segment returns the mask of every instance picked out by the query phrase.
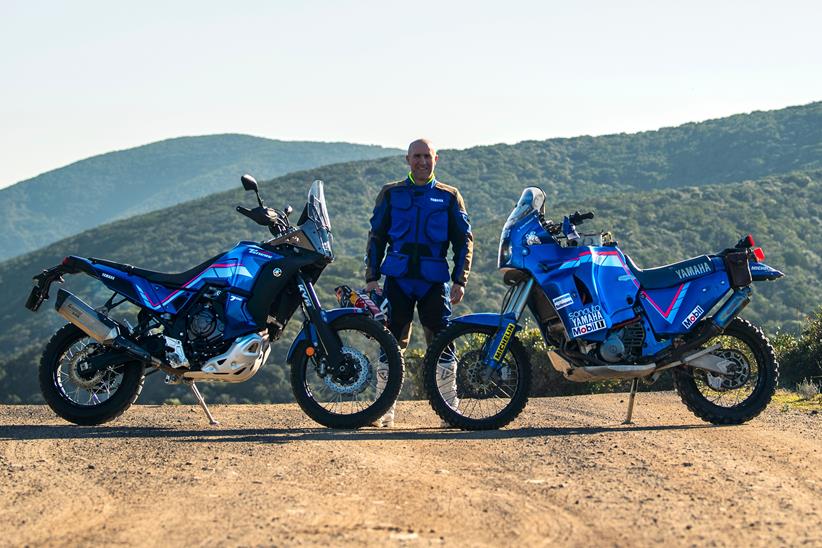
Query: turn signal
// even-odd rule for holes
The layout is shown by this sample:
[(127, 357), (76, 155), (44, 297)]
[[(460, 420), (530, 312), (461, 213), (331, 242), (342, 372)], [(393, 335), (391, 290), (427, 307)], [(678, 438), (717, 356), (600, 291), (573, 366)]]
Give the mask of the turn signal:
[(764, 253), (761, 248), (762, 247), (757, 247), (753, 249), (753, 253), (756, 258), (758, 262), (760, 262), (764, 261), (765, 257)]
[(308, 346), (305, 351), (305, 354), (309, 357), (313, 356), (315, 354), (315, 350), (314, 347), (310, 346)]

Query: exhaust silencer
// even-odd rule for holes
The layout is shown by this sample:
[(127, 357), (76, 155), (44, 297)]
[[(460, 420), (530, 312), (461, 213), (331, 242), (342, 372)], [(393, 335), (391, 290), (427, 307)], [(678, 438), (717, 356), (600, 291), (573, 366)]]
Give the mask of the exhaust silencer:
[(55, 308), (58, 314), (79, 328), (95, 340), (103, 344), (111, 344), (120, 334), (118, 324), (106, 316), (93, 309), (79, 298), (60, 287), (57, 294), (55, 302)]

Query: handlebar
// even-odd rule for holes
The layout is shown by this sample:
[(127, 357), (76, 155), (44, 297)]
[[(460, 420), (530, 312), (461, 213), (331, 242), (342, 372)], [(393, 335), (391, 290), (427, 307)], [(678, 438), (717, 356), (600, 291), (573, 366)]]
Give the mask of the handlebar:
[[(582, 224), (587, 219), (593, 219), (595, 215), (593, 212), (580, 213), (579, 210), (568, 216), (567, 218), (571, 226), (568, 230), (572, 230), (574, 225)], [(563, 232), (563, 223), (555, 223), (544, 218), (544, 216), (540, 215), (540, 222), (543, 228), (552, 235), (556, 235)]]
[(287, 229), (289, 225), (287, 218), (287, 214), (272, 208), (261, 206), (250, 209), (240, 206), (236, 206), (236, 211), (250, 219), (259, 225), (268, 227), (270, 232), (275, 235)]

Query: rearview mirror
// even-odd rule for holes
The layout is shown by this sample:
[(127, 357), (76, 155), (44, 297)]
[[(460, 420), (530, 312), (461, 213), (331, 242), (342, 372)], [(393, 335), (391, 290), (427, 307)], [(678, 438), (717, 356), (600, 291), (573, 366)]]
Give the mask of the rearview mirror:
[(243, 187), (246, 191), (253, 191), (258, 192), (258, 186), (257, 182), (254, 177), (248, 174), (244, 174), (241, 178), (241, 180)]

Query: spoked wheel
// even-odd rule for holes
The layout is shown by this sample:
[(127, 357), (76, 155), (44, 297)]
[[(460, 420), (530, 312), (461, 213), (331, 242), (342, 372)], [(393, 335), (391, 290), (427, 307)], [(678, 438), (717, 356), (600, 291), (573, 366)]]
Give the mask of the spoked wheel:
[(402, 384), (404, 366), (396, 340), (384, 326), (371, 318), (359, 315), (342, 316), (330, 324), (342, 343), (342, 359), (333, 369), (326, 361), (304, 356), (293, 364), (291, 370), (291, 383), (296, 400), (304, 412), (316, 422), (331, 428), (358, 428), (368, 425), (386, 413), (397, 398)]
[(429, 400), (435, 412), (447, 423), (465, 430), (480, 430), (501, 428), (517, 417), (527, 403), (531, 379), (531, 366), (524, 349), (518, 339), (512, 337), (500, 371), (492, 371), (482, 362), (496, 329), (489, 327), (453, 323), (436, 337), (429, 348), (425, 358), (424, 381)]
[(144, 365), (138, 361), (131, 361), (110, 365), (104, 370), (90, 374), (86, 372), (88, 359), (111, 350), (96, 342), (71, 323), (56, 332), (45, 349), (39, 368), (39, 379), (42, 395), (53, 411), (66, 420), (79, 425), (97, 425), (113, 420), (124, 412), (138, 397), (144, 383)]
[(770, 401), (776, 388), (778, 368), (773, 348), (761, 330), (744, 320), (736, 317), (723, 334), (706, 342), (704, 348), (720, 345), (712, 354), (730, 362), (727, 375), (720, 375), (712, 372), (681, 366), (674, 370), (675, 386), (683, 402), (699, 418), (715, 424), (739, 424), (749, 421), (763, 411)]

